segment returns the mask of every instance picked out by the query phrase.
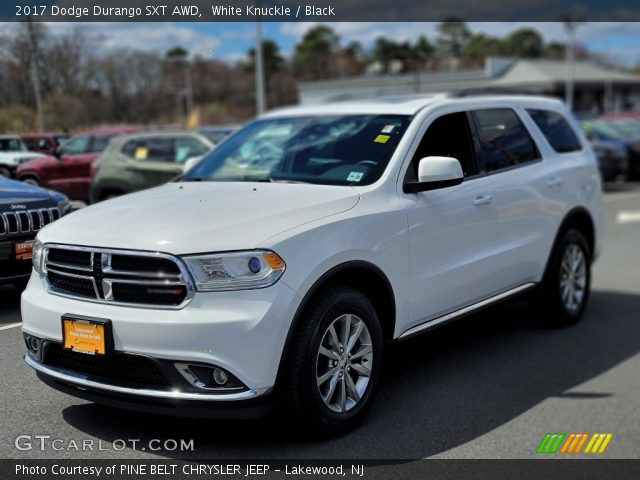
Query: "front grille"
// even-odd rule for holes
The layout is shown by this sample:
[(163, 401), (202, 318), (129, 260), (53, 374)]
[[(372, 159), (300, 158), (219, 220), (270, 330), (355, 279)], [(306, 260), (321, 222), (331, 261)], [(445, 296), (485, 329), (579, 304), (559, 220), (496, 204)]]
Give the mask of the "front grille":
[(126, 384), (138, 386), (170, 387), (171, 383), (153, 361), (143, 356), (119, 353), (107, 356), (89, 355), (63, 349), (61, 345), (56, 343), (50, 343), (45, 351), (43, 364), (91, 376), (101, 380), (105, 383), (115, 384)]
[(96, 291), (94, 287), (94, 280), (90, 277), (85, 277), (71, 276), (66, 274), (62, 274), (52, 271), (48, 271), (48, 280), (51, 286), (57, 290), (69, 293), (78, 296), (86, 298), (96, 298)]
[(60, 218), (60, 210), (57, 208), (39, 208), (41, 209), (24, 210), (0, 213), (0, 237), (17, 234), (36, 232), (48, 224)]
[(46, 278), (50, 292), (103, 303), (161, 308), (182, 308), (191, 297), (193, 293), (188, 280), (188, 274), (183, 269), (180, 259), (167, 254), (55, 245), (46, 245), (44, 252)]
[(186, 294), (186, 286), (151, 286), (132, 284), (120, 283), (112, 285), (113, 296), (121, 301), (130, 301), (143, 304), (179, 305), (183, 300)]

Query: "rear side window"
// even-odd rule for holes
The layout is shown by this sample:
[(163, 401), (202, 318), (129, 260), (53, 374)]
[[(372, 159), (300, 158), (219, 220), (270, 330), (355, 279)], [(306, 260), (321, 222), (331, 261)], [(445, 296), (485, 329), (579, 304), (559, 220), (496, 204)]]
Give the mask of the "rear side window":
[(559, 153), (567, 153), (581, 150), (581, 145), (578, 137), (563, 115), (553, 111), (529, 109), (527, 111), (554, 150)]
[(539, 154), (534, 142), (526, 128), (512, 109), (504, 108), (478, 110), (471, 113), (476, 127), (479, 145), (479, 160), (485, 171), (489, 172), (508, 168), (539, 159)]
[(91, 149), (92, 152), (102, 152), (107, 146), (111, 138), (111, 136), (101, 135), (103, 136), (97, 136), (93, 137)]
[(174, 157), (173, 138), (164, 137), (150, 137), (146, 138), (140, 138), (128, 141), (122, 148), (122, 153), (132, 158), (137, 160), (157, 162), (174, 163)]

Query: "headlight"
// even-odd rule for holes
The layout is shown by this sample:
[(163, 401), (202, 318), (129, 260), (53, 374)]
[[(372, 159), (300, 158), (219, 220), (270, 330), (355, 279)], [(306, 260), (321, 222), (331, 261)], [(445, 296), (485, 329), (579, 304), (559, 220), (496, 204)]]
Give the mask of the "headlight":
[(41, 276), (43, 275), (43, 249), (44, 245), (40, 241), (36, 239), (33, 246), (32, 251), (32, 262), (34, 270)]
[(211, 254), (182, 257), (195, 280), (196, 291), (223, 291), (265, 288), (274, 284), (281, 277), (286, 267), (284, 261), (274, 252), (263, 250), (253, 250), (253, 251)]

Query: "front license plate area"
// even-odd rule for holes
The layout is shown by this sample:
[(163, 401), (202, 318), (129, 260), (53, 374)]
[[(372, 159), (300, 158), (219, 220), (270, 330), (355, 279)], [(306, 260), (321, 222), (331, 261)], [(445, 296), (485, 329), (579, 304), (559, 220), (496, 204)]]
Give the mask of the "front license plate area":
[(108, 355), (111, 351), (112, 339), (111, 324), (110, 320), (96, 319), (64, 315), (62, 317), (63, 348), (69, 350), (80, 353), (94, 355)]
[(27, 241), (19, 242), (14, 244), (14, 251), (16, 260), (27, 260), (32, 258), (32, 253), (34, 242), (34, 240)]

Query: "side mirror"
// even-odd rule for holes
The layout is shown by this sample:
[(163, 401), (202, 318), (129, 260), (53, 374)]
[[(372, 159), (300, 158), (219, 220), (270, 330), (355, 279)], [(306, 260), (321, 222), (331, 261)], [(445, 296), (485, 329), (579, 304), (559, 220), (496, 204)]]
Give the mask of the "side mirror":
[(183, 165), (183, 170), (185, 173), (195, 166), (202, 158), (201, 154), (200, 156), (193, 156), (188, 158)]
[(456, 158), (450, 157), (430, 156), (420, 159), (418, 167), (418, 180), (413, 182), (406, 182), (404, 186), (405, 193), (415, 193), (449, 187), (461, 184), (463, 181), (463, 173), (460, 162)]
[(52, 150), (51, 155), (58, 159), (60, 159), (62, 155), (61, 148), (59, 147), (57, 147)]

